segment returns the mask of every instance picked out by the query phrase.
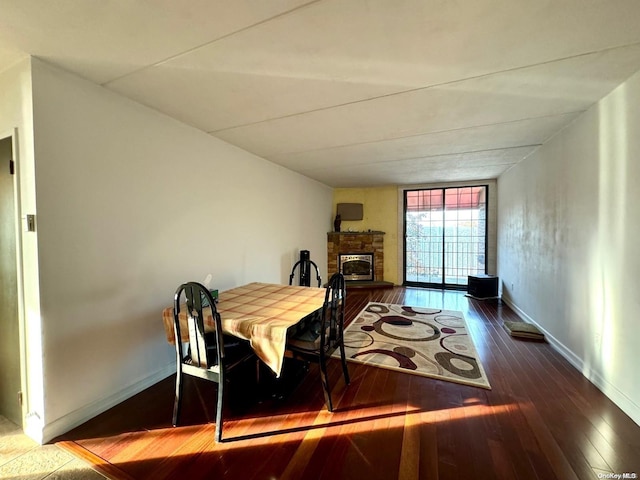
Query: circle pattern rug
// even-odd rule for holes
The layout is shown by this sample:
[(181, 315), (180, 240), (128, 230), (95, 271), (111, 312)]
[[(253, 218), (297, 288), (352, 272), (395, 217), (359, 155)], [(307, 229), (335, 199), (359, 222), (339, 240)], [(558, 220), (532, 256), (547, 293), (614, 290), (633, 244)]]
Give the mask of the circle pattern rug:
[[(489, 389), (491, 388), (470, 335), (462, 312), (382, 303), (370, 302), (344, 331), (344, 340), (347, 359), (354, 362)], [(339, 350), (333, 354), (339, 357)]]

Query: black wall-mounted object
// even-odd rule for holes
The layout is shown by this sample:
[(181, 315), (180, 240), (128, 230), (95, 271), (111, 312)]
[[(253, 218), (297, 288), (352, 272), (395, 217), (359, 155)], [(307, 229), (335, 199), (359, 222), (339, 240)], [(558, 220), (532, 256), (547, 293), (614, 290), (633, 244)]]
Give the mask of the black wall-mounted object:
[(337, 213), (340, 217), (342, 221), (352, 221), (363, 220), (363, 204), (359, 203), (337, 203)]

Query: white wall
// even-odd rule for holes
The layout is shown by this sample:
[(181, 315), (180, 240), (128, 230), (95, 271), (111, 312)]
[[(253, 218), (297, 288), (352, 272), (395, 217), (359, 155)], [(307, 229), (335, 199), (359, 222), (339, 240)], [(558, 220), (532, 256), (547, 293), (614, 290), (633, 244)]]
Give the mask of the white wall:
[(503, 298), (518, 309), (523, 317), (538, 324), (567, 358), (640, 425), (640, 350), (637, 345), (640, 334), (640, 251), (637, 246), (640, 235), (640, 169), (640, 72), (615, 90), (527, 159), (501, 176), (498, 183), (498, 273), (503, 283)]
[(65, 431), (172, 372), (175, 353), (165, 339), (161, 318), (162, 308), (171, 304), (177, 284), (189, 280), (203, 280), (210, 272), (213, 276), (212, 286), (222, 290), (253, 281), (284, 283), (300, 249), (310, 249), (315, 260), (326, 270), (326, 233), (331, 227), (332, 189), (246, 152), (36, 59), (32, 60), (42, 322), (44, 350), (45, 440)]

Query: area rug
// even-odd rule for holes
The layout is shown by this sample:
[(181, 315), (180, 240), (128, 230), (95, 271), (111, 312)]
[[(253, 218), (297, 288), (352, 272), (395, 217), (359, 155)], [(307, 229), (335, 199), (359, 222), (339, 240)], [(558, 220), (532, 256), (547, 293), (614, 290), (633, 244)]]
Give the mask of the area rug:
[[(370, 302), (345, 330), (344, 336), (346, 355), (349, 361), (488, 389), (491, 388), (470, 335), (462, 312), (382, 303)], [(334, 356), (339, 356), (339, 352), (335, 351)]]

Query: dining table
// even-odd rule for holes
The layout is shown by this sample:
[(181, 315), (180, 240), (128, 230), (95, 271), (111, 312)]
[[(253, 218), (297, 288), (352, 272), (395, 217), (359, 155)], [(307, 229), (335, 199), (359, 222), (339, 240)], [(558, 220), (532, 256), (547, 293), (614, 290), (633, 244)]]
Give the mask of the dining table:
[[(326, 290), (322, 288), (254, 282), (219, 292), (216, 308), (221, 318), (223, 332), (248, 341), (258, 357), (275, 373), (276, 377), (280, 376), (284, 359), (288, 330), (319, 311), (323, 306)], [(162, 316), (166, 337), (169, 343), (175, 344), (174, 321), (174, 306), (163, 309)], [(179, 319), (181, 326), (182, 342), (188, 342), (188, 320), (186, 308), (181, 308)], [(203, 309), (205, 332), (210, 332), (216, 330), (210, 306)]]

